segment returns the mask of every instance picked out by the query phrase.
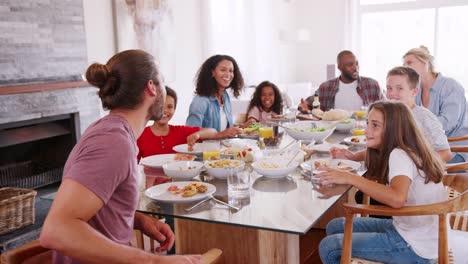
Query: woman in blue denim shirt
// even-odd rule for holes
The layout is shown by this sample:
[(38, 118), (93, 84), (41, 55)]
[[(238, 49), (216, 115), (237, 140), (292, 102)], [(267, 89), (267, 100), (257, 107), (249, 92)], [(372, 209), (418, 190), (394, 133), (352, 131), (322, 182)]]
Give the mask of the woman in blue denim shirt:
[(227, 55), (214, 55), (206, 60), (199, 69), (197, 76), (195, 96), (191, 103), (189, 110), (189, 115), (186, 121), (186, 125), (191, 126), (196, 126), (206, 128), (213, 128), (219, 131), (224, 131), (231, 136), (237, 135), (240, 131), (240, 129), (233, 127), (233, 121), (231, 104), (229, 96), (225, 89), (231, 88), (235, 97), (239, 96), (240, 92), (244, 85), (244, 81), (236, 61), (231, 57)]
[[(418, 48), (414, 48), (408, 51), (403, 57), (405, 66), (408, 66), (416, 70), (420, 77), (420, 87), (419, 92), (416, 98), (416, 104), (421, 105), (425, 107), (435, 114), (445, 130), (446, 137), (452, 137), (466, 135), (468, 134), (468, 107), (465, 95), (465, 90), (456, 80), (444, 76), (440, 73), (435, 71), (433, 63), (434, 58), (426, 47), (421, 46)], [(455, 153), (455, 155), (449, 163), (468, 161), (468, 153)], [(452, 145), (466, 145), (468, 142), (461, 141), (449, 143)]]

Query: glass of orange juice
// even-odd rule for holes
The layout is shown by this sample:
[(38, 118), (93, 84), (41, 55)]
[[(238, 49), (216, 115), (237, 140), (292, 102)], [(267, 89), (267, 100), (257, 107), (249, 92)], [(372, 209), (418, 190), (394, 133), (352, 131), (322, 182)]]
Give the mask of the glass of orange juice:
[(208, 160), (219, 159), (220, 157), (220, 142), (216, 140), (207, 140), (203, 142), (203, 160)]
[(272, 138), (274, 135), (273, 130), (273, 126), (268, 124), (262, 124), (262, 125), (259, 129), (259, 137), (262, 138)]

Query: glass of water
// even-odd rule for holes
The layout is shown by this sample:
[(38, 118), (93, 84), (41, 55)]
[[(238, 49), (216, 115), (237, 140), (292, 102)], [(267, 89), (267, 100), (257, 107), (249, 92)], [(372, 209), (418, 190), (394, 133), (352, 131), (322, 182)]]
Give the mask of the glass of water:
[(228, 176), (227, 180), (228, 188), (228, 198), (230, 202), (236, 200), (250, 198), (250, 190), (251, 172), (247, 170), (248, 171), (242, 171), (236, 172), (232, 169)]

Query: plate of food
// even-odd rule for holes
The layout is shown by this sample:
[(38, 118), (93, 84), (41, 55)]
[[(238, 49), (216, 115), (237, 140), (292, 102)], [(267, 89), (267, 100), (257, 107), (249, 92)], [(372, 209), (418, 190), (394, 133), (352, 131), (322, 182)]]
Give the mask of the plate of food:
[(344, 139), (344, 142), (351, 145), (364, 146), (364, 147), (367, 146), (366, 141), (366, 136), (351, 136), (353, 137), (348, 137)]
[(176, 153), (178, 154), (162, 154), (150, 156), (141, 159), (140, 164), (146, 166), (154, 168), (162, 168), (163, 165), (174, 162), (179, 161), (192, 161), (197, 157), (194, 155), (180, 153)]
[(240, 160), (236, 160), (223, 159), (219, 160), (215, 160), (207, 161), (205, 163), (205, 167), (208, 175), (221, 179), (227, 179), (227, 178), (231, 172), (233, 173), (238, 172), (243, 170), (245, 163)]
[(346, 171), (357, 171), (361, 166), (362, 165), (358, 162), (342, 159), (312, 159), (314, 160), (307, 161), (300, 164), (301, 169), (305, 170), (306, 171), (316, 170), (317, 168), (321, 166), (325, 166), (336, 169)]
[(268, 178), (283, 178), (293, 172), (298, 167), (299, 163), (295, 160), (288, 165), (288, 160), (286, 159), (270, 158), (272, 159), (266, 159), (262, 160), (252, 163), (252, 167), (257, 173), (262, 175)]
[(186, 203), (195, 201), (203, 199), (216, 192), (216, 187), (213, 185), (208, 183), (191, 181), (182, 181), (178, 182), (171, 182), (153, 186), (149, 188), (144, 192), (146, 196), (157, 201), (169, 203)]
[(239, 138), (258, 139), (259, 135), (260, 123), (255, 123), (248, 125), (244, 125), (240, 126), (241, 131), (239, 135), (238, 136)]
[(179, 153), (190, 154), (196, 155), (200, 155), (205, 151), (215, 151), (217, 148), (219, 152), (219, 141), (214, 142), (216, 143), (211, 142), (195, 143), (194, 147), (189, 147), (188, 144), (183, 144), (177, 145), (173, 147), (173, 150)]
[(329, 153), (330, 149), (333, 147), (348, 149), (348, 146), (341, 144), (331, 144), (325, 141), (321, 144), (313, 145), (309, 146), (308, 149), (321, 153)]

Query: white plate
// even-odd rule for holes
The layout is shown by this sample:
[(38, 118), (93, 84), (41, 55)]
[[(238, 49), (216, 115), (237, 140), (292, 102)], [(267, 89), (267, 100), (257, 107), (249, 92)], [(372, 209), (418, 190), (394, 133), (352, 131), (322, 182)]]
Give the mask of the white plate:
[[(344, 139), (344, 143), (345, 142), (352, 145), (363, 146), (367, 146), (366, 143), (365, 138), (367, 137), (363, 136), (351, 136), (353, 137), (348, 137)], [(359, 140), (359, 142), (352, 142), (351, 139), (353, 138), (358, 138)]]
[(251, 134), (238, 134), (238, 138), (243, 139), (257, 139), (259, 138), (259, 134), (258, 133), (255, 133)]
[(156, 168), (162, 168), (163, 165), (174, 161), (175, 154), (158, 154), (160, 155), (155, 155), (146, 157), (142, 159), (141, 158), (140, 164), (151, 167)]
[(362, 165), (358, 162), (342, 159), (323, 159), (317, 158), (319, 159), (314, 159), (301, 163), (300, 166), (302, 169), (307, 171), (314, 170), (316, 169), (314, 163), (316, 161), (328, 160), (330, 163), (330, 167), (335, 168), (336, 168), (338, 163), (340, 162), (346, 166), (351, 167), (351, 169), (345, 171), (354, 171), (358, 170), (361, 166)]
[(253, 147), (258, 147), (257, 144), (257, 140), (244, 138), (246, 139), (240, 138), (231, 138), (233, 139), (228, 139), (222, 140), (221, 145), (223, 149), (223, 147), (228, 148), (243, 148), (244, 146)]
[(189, 184), (194, 183), (194, 181), (183, 181), (179, 182), (171, 182), (153, 186), (149, 188), (144, 192), (146, 196), (157, 201), (165, 202), (170, 203), (186, 203), (195, 201), (203, 199), (211, 195), (216, 191), (216, 187), (211, 184), (202, 182), (203, 185), (207, 186), (208, 190), (204, 193), (198, 193), (193, 196), (189, 197), (182, 197), (181, 194), (175, 195), (168, 191), (167, 190), (170, 186), (175, 185), (180, 188), (182, 188)]
[(188, 144), (183, 144), (174, 146), (173, 149), (175, 151), (179, 153), (190, 154), (196, 155), (198, 154), (202, 154), (204, 150), (205, 151), (207, 150), (206, 147), (207, 146), (203, 144), (205, 143), (196, 143), (193, 148), (193, 151), (189, 151), (188, 148)]
[(310, 149), (318, 152), (327, 153), (329, 152), (331, 147), (335, 147), (339, 148), (348, 149), (348, 146), (341, 144), (332, 144), (325, 142), (323, 144), (313, 145), (308, 148)]

